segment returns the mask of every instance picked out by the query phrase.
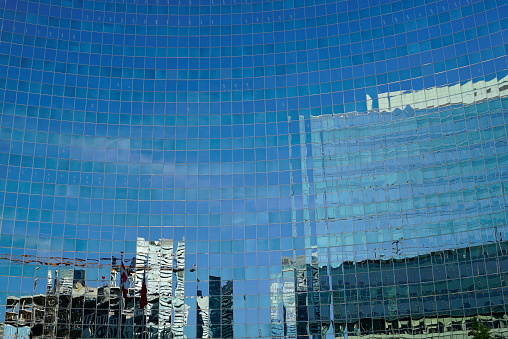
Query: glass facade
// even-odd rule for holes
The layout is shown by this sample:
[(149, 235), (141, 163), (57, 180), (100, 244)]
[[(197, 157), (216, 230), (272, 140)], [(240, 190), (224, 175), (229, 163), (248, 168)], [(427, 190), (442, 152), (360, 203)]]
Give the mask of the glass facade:
[[(0, 2), (0, 338), (266, 338), (327, 339), (343, 337), (386, 338), (466, 338), (475, 316), (500, 337), (508, 336), (508, 0), (283, 0), (105, 0), (4, 0)], [(127, 276), (127, 298), (122, 297), (122, 262)], [(147, 305), (141, 309), (140, 300), (146, 295)]]

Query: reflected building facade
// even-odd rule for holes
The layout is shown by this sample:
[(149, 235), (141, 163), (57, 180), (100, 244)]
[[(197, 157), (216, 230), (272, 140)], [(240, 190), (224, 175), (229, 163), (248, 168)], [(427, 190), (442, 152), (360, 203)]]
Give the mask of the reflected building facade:
[[(184, 329), (187, 323), (190, 306), (186, 303), (194, 301), (185, 298), (185, 243), (170, 240), (150, 241), (138, 238), (136, 255), (130, 259), (130, 265), (127, 270), (129, 287), (126, 300), (122, 297), (119, 281), (108, 281), (102, 276), (102, 287), (86, 287), (86, 269), (60, 269), (48, 270), (46, 293), (18, 298), (12, 296), (7, 298), (4, 328), (4, 337), (57, 338), (106, 338), (117, 337), (120, 330), (122, 338), (185, 338)], [(214, 314), (213, 322), (204, 319), (208, 332), (212, 323), (212, 338), (221, 337), (221, 333), (232, 335), (232, 296), (232, 281), (221, 287), (220, 278), (211, 277), (210, 281), (214, 282), (210, 288), (214, 295), (206, 298), (219, 303), (205, 308), (206, 312)], [(143, 274), (146, 274), (147, 296), (147, 305), (141, 310), (140, 305)], [(116, 276), (120, 268), (113, 258), (100, 265), (111, 271), (111, 276)]]
[[(483, 247), (479, 246), (435, 252), (413, 257), (344, 262), (338, 267), (318, 266), (316, 261), (306, 264), (305, 257), (284, 259), (285, 264), (282, 277), (274, 277), (271, 283), (272, 337), (306, 337), (310, 335), (319, 338), (332, 327), (336, 338), (345, 335), (373, 337), (383, 334), (390, 337), (422, 337), (440, 334), (446, 337), (467, 336), (467, 319), (476, 316), (492, 322), (493, 333), (502, 337), (504, 333), (502, 322), (506, 321), (506, 306), (503, 295), (503, 287), (508, 276), (506, 268), (498, 270), (506, 264), (506, 258), (499, 262), (498, 257), (505, 257), (508, 252), (507, 242), (503, 242)], [(305, 286), (299, 290), (293, 287)]]
[(233, 319), (234, 315), (233, 302), (233, 280), (222, 282), (220, 277), (210, 276), (208, 289), (209, 291), (209, 296), (204, 296), (201, 290), (197, 290), (197, 323), (196, 338), (234, 338)]
[[(475, 316), (501, 336), (508, 336), (508, 251), (508, 5), (505, 1), (361, 0), (149, 0), (145, 1), (17, 0), (0, 2), (0, 338), (146, 337), (153, 338), (270, 338), (321, 339), (358, 337), (373, 338), (465, 338)], [(120, 261), (127, 267), (128, 295), (120, 297)], [(147, 306), (139, 309), (144, 276), (146, 280)]]

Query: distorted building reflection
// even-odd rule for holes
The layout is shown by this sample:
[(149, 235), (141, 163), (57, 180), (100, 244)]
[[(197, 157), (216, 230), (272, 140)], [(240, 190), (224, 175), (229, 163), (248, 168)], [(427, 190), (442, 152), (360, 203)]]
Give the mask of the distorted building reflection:
[(314, 255), (309, 261), (304, 254), (295, 258), (283, 257), (282, 273), (271, 275), (271, 311), (272, 337), (303, 338), (310, 337), (316, 339), (331, 335), (335, 337), (348, 336), (375, 337), (381, 335), (392, 337), (427, 337), (433, 334), (465, 335), (470, 327), (471, 319), (477, 317), (485, 320), (494, 333), (504, 333), (508, 325), (506, 302), (506, 292), (508, 285), (508, 242), (500, 242), (482, 246), (434, 252), (413, 257), (342, 262), (339, 266), (319, 265)]
[(233, 280), (222, 280), (221, 277), (209, 276), (209, 282), (208, 287), (209, 295), (205, 296), (201, 290), (197, 290), (197, 323), (196, 338), (234, 338), (233, 321)]
[[(87, 285), (87, 269), (75, 268), (49, 268), (46, 283), (46, 294), (18, 297), (11, 296), (7, 298), (5, 317), (5, 321), (2, 327), (4, 338), (104, 338), (117, 337), (120, 330), (122, 338), (185, 338), (184, 329), (187, 324), (188, 311), (190, 306), (186, 304), (185, 277), (185, 241), (173, 242), (173, 240), (147, 241), (138, 238), (136, 255), (131, 260), (127, 269), (130, 285), (127, 299), (122, 300), (120, 288), (116, 281), (120, 263), (114, 257), (109, 265), (111, 272), (109, 283), (102, 275), (103, 286), (92, 287)], [(143, 274), (147, 271), (147, 307), (140, 309), (139, 304)], [(34, 292), (37, 286), (38, 278), (34, 282)], [(97, 284), (97, 280), (91, 282)]]
[[(87, 277), (87, 268), (48, 268), (45, 293), (31, 296), (16, 297), (12, 296), (7, 298), (5, 320), (1, 327), (4, 338), (117, 338), (119, 330), (122, 338), (233, 338), (233, 281), (214, 276), (209, 276), (206, 291), (186, 291), (186, 281), (185, 241), (176, 242), (172, 240), (148, 241), (138, 238), (136, 248), (136, 255), (131, 258), (125, 258), (129, 283), (128, 296), (123, 300), (119, 282), (120, 261), (117, 257), (111, 260), (109, 281), (105, 276), (99, 277), (99, 281)], [(140, 302), (143, 276), (146, 271), (147, 303), (144, 309), (140, 309)], [(195, 324), (188, 332), (189, 309), (196, 310)], [(87, 283), (103, 285), (92, 287)], [(195, 266), (187, 271), (196, 272)], [(38, 279), (34, 283), (35, 290)]]

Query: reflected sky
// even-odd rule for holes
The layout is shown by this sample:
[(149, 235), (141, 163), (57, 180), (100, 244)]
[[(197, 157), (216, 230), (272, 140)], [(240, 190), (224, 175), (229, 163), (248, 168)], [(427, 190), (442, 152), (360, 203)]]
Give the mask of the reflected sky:
[[(56, 258), (96, 264), (124, 256), (130, 261), (138, 252), (138, 240), (185, 243), (185, 262), (187, 290), (206, 291), (201, 283), (218, 278), (218, 285), (232, 295), (236, 309), (235, 323), (245, 325), (238, 336), (269, 336), (271, 292), (294, 288), (289, 281), (271, 286), (272, 275), (284, 275), (284, 258), (335, 269), (347, 262), (411, 258), (447, 250), (500, 243), (507, 238), (506, 205), (508, 142), (506, 128), (507, 87), (508, 8), (496, 1), (343, 1), (299, 0), (256, 2), (235, 0), (138, 2), (42, 1), (0, 1), (0, 276), (0, 313), (7, 297), (34, 293), (34, 278), (47, 279), (47, 260), (36, 271), (35, 264), (22, 264), (24, 258)], [(111, 278), (109, 268), (93, 267), (87, 277), (94, 288)], [(204, 313), (203, 317), (228, 319), (230, 314)], [(202, 332), (220, 336), (223, 330), (202, 328)], [(292, 296), (283, 296), (277, 301), (293, 306)], [(196, 322), (197, 300), (188, 316)], [(205, 310), (208, 301), (197, 298)]]

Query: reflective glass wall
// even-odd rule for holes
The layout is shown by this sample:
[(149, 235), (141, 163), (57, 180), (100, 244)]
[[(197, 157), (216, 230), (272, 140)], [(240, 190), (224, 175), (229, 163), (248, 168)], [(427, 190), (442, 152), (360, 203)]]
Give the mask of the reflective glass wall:
[[(504, 0), (353, 0), (349, 1), (321, 0), (146, 0), (142, 1), (40, 0), (28, 1), (0, 0), (0, 338), (264, 338), (327, 339), (343, 337), (386, 338), (466, 338), (475, 316), (501, 338), (508, 335), (508, 73), (508, 2)], [(127, 282), (121, 282), (123, 262)]]

